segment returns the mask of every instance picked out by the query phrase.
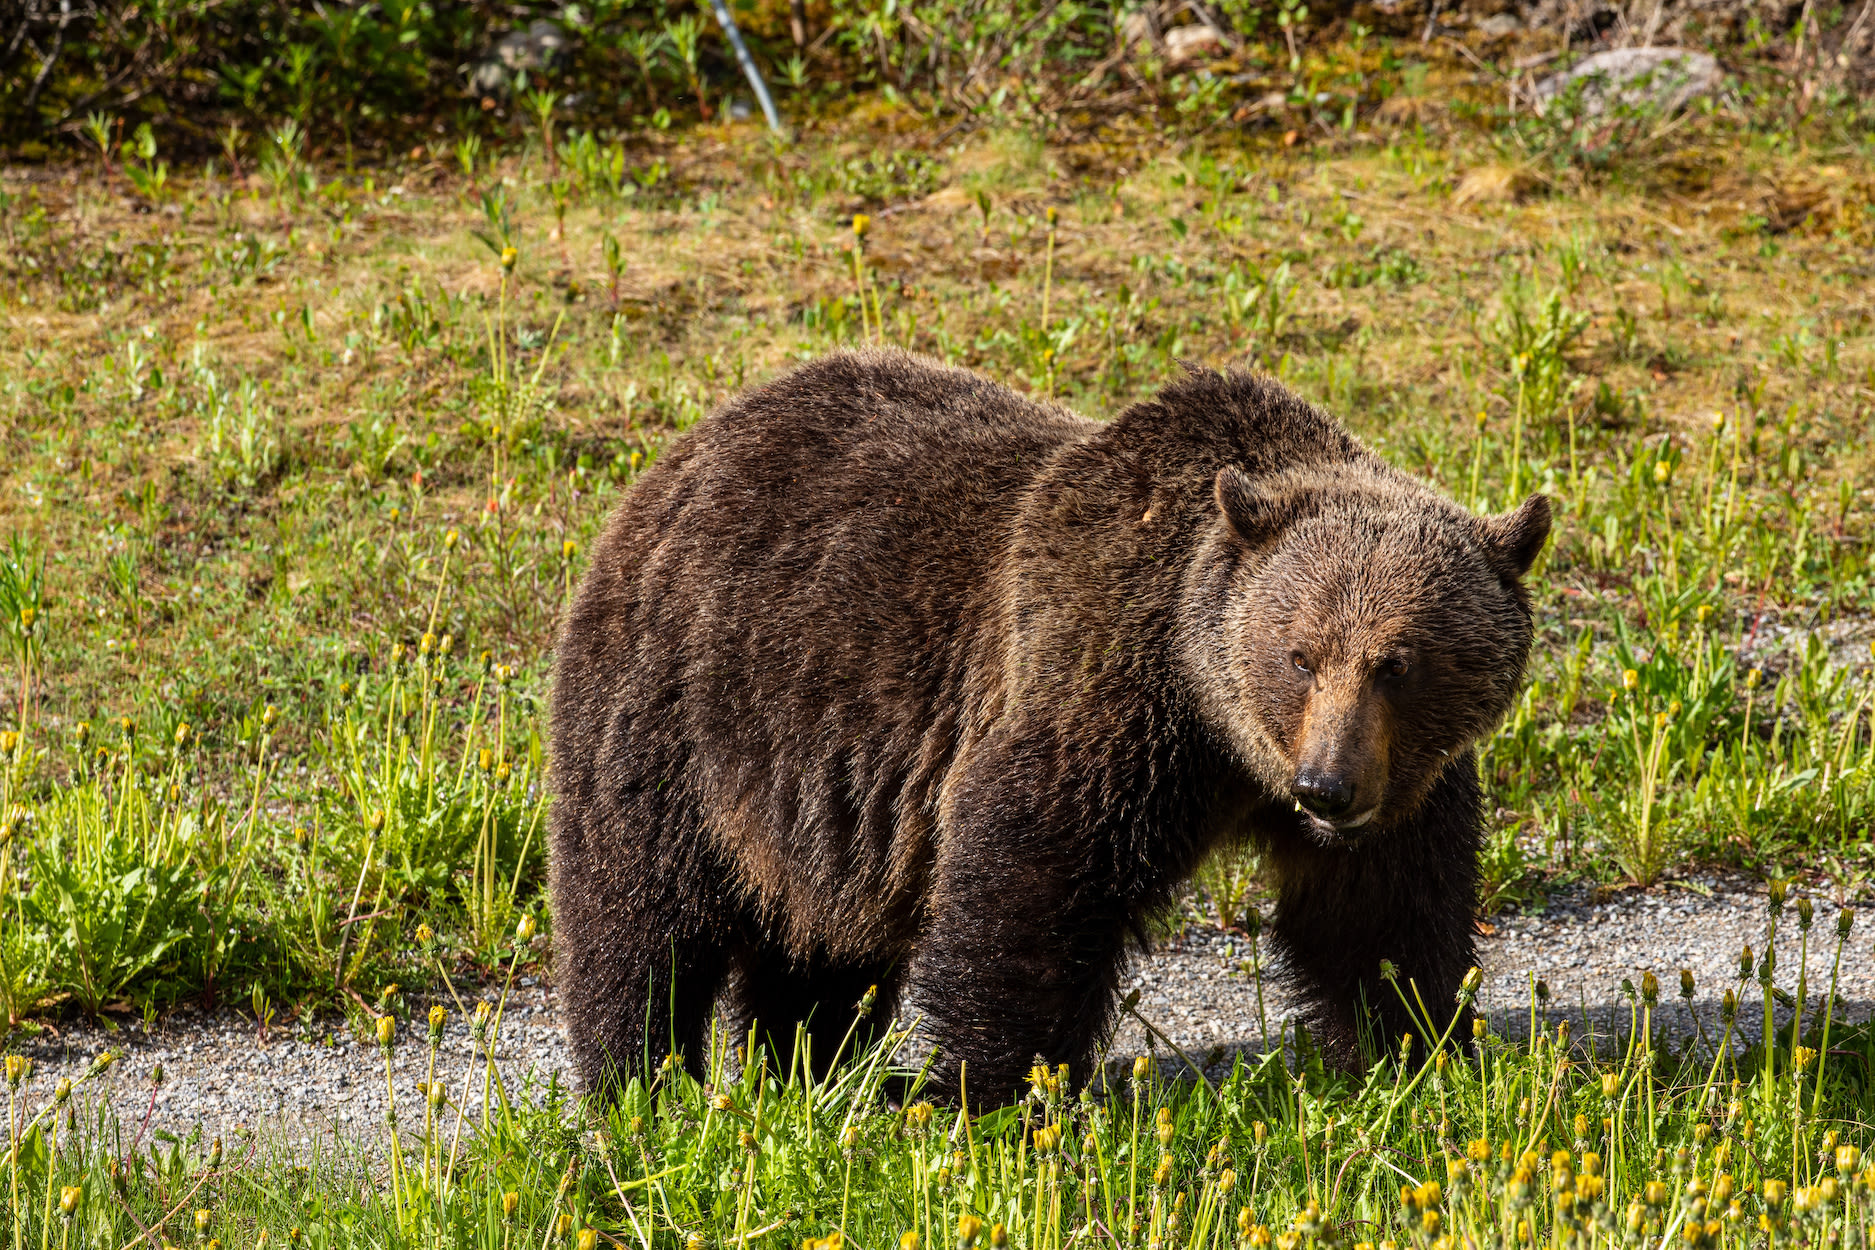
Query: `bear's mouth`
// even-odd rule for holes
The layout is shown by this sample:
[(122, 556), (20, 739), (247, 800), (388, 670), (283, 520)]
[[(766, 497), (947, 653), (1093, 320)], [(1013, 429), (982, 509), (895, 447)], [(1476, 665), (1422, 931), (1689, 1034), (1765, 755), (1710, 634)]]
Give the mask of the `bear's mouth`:
[(1310, 813), (1297, 806), (1317, 835), (1327, 838), (1351, 839), (1361, 830), (1372, 822), (1378, 812), (1378, 806), (1371, 807), (1354, 816), (1331, 820)]

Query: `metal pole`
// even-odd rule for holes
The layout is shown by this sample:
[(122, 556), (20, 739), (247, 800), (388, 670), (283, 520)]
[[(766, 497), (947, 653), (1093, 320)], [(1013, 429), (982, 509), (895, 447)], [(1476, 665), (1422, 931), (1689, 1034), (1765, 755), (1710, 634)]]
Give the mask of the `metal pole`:
[(725, 0), (710, 0), (713, 13), (735, 51), (738, 61), (760, 103), (770, 130), (777, 133), (782, 131), (776, 110), (766, 85), (747, 47)]

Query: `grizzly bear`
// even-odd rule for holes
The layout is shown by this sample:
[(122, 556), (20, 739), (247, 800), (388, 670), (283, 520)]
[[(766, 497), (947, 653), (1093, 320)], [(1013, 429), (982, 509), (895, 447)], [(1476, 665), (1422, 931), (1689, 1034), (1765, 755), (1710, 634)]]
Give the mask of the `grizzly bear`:
[(990, 1103), (1019, 1089), (1034, 1060), (1069, 1063), (1084, 1078), (1110, 1026), (1130, 939), (1218, 844), (1246, 838), (1259, 847), (1278, 889), (1271, 931), (1327, 1053), (1354, 1064), (1365, 1012), (1382, 1038), (1413, 1026), (1380, 968), (1390, 960), (1443, 1020), (1471, 963), (1482, 800), (1473, 747), (1510, 708), (1533, 636), (1522, 579), (1548, 537), (1549, 503), (1537, 494), (1506, 515), (1480, 518), (1388, 466), (1327, 415), (1265, 376), (1196, 370), (1105, 423), (1018, 395), (978, 376), (897, 351), (841, 352), (734, 399), (683, 437), (629, 490), (596, 546), (559, 638), (551, 716), (551, 878), (557, 976), (579, 1075), (598, 1091), (672, 1053), (696, 1070), (719, 997), (730, 1021), (790, 1041), (803, 1021), (822, 1063), (842, 1042), (869, 987), (925, 1022), (939, 1095)]

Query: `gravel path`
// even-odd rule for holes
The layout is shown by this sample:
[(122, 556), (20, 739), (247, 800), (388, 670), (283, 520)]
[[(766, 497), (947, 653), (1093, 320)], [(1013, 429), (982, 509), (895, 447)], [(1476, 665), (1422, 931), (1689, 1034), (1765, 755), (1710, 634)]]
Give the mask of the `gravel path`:
[[(139, 1022), (112, 1034), (80, 1021), (16, 1046), (36, 1064), (28, 1101), (46, 1098), (60, 1075), (76, 1078), (100, 1049), (123, 1050), (123, 1060), (93, 1088), (106, 1096), (129, 1141), (148, 1114), (148, 1130), (185, 1134), (200, 1122), (206, 1135), (230, 1136), (242, 1124), (289, 1146), (307, 1147), (317, 1137), (359, 1140), (382, 1134), (386, 1099), (384, 1061), (378, 1047), (350, 1036), (336, 1015), (316, 1023), (307, 1035), (258, 1040), (251, 1023), (236, 1015), (178, 1011), (147, 1035)], [(1531, 975), (1547, 982), (1546, 1019), (1573, 1018), (1579, 1038), (1586, 1035), (1585, 1015), (1600, 1034), (1629, 1015), (1618, 985), (1652, 970), (1661, 980), (1661, 1027), (1684, 1035), (1693, 1025), (1679, 994), (1679, 968), (1693, 971), (1698, 1009), (1709, 1034), (1716, 1032), (1719, 996), (1736, 981), (1738, 953), (1747, 942), (1761, 955), (1767, 914), (1762, 887), (1729, 879), (1693, 881), (1710, 896), (1681, 889), (1622, 892), (1599, 900), (1583, 890), (1559, 891), (1541, 913), (1502, 917), (1480, 944), (1486, 981), (1480, 1001), (1498, 1032), (1515, 1037), (1527, 1033)], [(1130, 983), (1141, 990), (1139, 1011), (1195, 1058), (1221, 1063), (1237, 1049), (1261, 1049), (1264, 1035), (1245, 937), (1195, 927), (1135, 966)], [(496, 1053), (509, 1086), (567, 1078), (567, 1053), (551, 989), (522, 983), (509, 1002)], [(1866, 917), (1853, 933), (1842, 962), (1840, 1020), (1875, 1017), (1875, 925)], [(402, 1126), (421, 1123), (426, 1054), (420, 1018), (414, 1018), (394, 1054), (392, 1073)], [(1818, 1005), (1828, 990), (1837, 907), (1819, 901), (1808, 960), (1811, 1005)], [(454, 1098), (471, 1066), (467, 1025), (453, 1009), (437, 1069)], [(1799, 939), (1794, 905), (1786, 909), (1778, 940), (1778, 984), (1795, 986)], [(1113, 1056), (1165, 1050), (1129, 1017), (1114, 1037)], [(1291, 1006), (1278, 984), (1263, 980), (1263, 1013), (1274, 1041)], [(1759, 1020), (1755, 980), (1739, 1012), (1739, 1029), (1755, 1035)], [(480, 1106), (480, 1076), (470, 1081), (470, 1106)], [(152, 1104), (152, 1073), (160, 1063), (165, 1075)]]

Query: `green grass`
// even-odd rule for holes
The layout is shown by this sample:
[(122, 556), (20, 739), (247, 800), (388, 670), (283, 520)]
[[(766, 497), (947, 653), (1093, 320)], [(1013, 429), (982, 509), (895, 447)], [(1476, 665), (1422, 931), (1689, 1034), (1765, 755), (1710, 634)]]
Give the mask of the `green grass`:
[[(1866, 1026), (1733, 1054), (1729, 1013), (1718, 1053), (1691, 1045), (1678, 1052), (1653, 1032), (1654, 1003), (1648, 988), (1613, 1037), (1573, 1037), (1530, 1004), (1533, 1037), (1517, 1041), (1479, 1033), (1431, 1052), (1412, 1036), (1358, 1080), (1323, 1072), (1304, 1035), (1290, 1057), (1241, 1058), (1221, 1081), (1166, 1080), (1144, 1055), (1077, 1091), (1075, 1074), (1038, 1067), (1018, 1104), (972, 1117), (918, 1100), (915, 1073), (895, 1071), (889, 1053), (899, 1034), (839, 1065), (824, 1081), (718, 1033), (707, 1057), (707, 1083), (669, 1063), (635, 1081), (612, 1106), (572, 1105), (555, 1089), (504, 1082), (490, 1057), (499, 1025), (476, 1028), (468, 1056), (438, 1055), (444, 1013), (435, 1010), (424, 1071), (385, 1136), (396, 1148), (319, 1140), (297, 1151), (263, 1135), (139, 1144), (103, 1114), (80, 1111), (86, 1094), (25, 1089), (9, 1070), (10, 1167), (14, 1245), (1018, 1247), (1063, 1250), (1080, 1244), (1147, 1248), (1806, 1245), (1862, 1250), (1875, 1243), (1875, 1163), (1866, 1159), (1875, 1039)], [(420, 1035), (400, 1039), (388, 1016), (378, 1035), (390, 1046), (424, 1046)], [(889, 1082), (910, 1076), (915, 1083), (900, 1105), (886, 1099)]]

